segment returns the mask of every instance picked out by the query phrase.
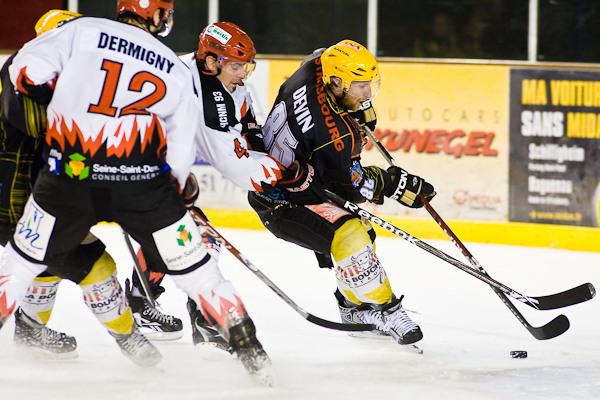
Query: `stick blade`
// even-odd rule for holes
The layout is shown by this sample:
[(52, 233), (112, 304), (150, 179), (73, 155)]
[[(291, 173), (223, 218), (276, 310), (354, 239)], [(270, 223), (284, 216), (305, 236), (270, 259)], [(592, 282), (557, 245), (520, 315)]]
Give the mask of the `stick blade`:
[(376, 329), (374, 325), (370, 324), (352, 324), (340, 323), (323, 319), (309, 313), (305, 318), (305, 319), (317, 325), (327, 328), (340, 331), (346, 331), (350, 332), (355, 331), (371, 331)]
[(584, 302), (593, 299), (596, 293), (595, 287), (589, 282), (562, 292), (546, 296), (532, 297), (534, 299), (538, 302), (537, 308), (541, 310), (551, 310), (566, 307)]
[(534, 327), (529, 324), (525, 325), (526, 329), (538, 340), (546, 340), (554, 338), (561, 335), (567, 331), (570, 326), (570, 322), (566, 316), (561, 314), (546, 324), (540, 327)]

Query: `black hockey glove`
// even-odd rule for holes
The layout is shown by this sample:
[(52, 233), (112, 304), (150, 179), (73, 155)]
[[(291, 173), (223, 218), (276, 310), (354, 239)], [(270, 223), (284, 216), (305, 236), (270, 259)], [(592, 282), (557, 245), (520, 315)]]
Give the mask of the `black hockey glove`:
[(277, 186), (286, 190), (286, 196), (289, 201), (298, 205), (319, 204), (326, 201), (326, 197), (319, 178), (314, 169), (310, 164), (294, 161), (291, 167), (285, 170), (283, 178), (277, 182)]
[(266, 151), (263, 140), (263, 136), (262, 129), (260, 125), (255, 123), (247, 123), (242, 129), (241, 134), (245, 139), (248, 145), (249, 149), (254, 151), (266, 153)]
[(194, 174), (190, 173), (187, 178), (185, 186), (181, 194), (183, 200), (185, 205), (185, 207), (189, 209), (193, 207), (199, 195), (199, 188), (197, 180)]
[(372, 131), (374, 131), (377, 123), (377, 118), (375, 110), (370, 100), (362, 103), (359, 109), (351, 114), (361, 126), (366, 126)]
[(433, 186), (422, 178), (418, 176), (409, 174), (406, 170), (396, 166), (390, 166), (387, 170), (391, 184), (385, 190), (385, 195), (410, 208), (419, 208), (423, 207), (423, 203), (419, 195), (422, 195), (429, 200), (433, 198), (436, 194)]

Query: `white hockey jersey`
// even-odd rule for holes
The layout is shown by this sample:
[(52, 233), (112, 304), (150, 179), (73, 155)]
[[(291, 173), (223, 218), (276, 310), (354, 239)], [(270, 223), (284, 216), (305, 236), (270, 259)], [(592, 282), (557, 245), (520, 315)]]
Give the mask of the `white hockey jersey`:
[(195, 156), (193, 133), (197, 127), (198, 101), (191, 71), (170, 49), (147, 32), (137, 27), (107, 19), (83, 17), (71, 21), (29, 42), (19, 51), (10, 68), (11, 80), (19, 91), (26, 93), (36, 85), (48, 84), (54, 87), (54, 94), (48, 108), (46, 141), (51, 150), (48, 162), (52, 173), (81, 181), (103, 184), (119, 181), (131, 182), (151, 179), (170, 170), (183, 187)]
[(243, 125), (250, 123), (256, 123), (250, 94), (245, 86), (237, 86), (233, 92), (229, 92), (216, 76), (200, 73), (197, 67), (195, 54), (191, 53), (180, 57), (192, 71), (196, 84), (200, 89), (199, 99), (200, 103), (198, 128), (196, 132), (196, 138), (197, 160), (206, 162), (216, 168), (224, 177), (243, 189), (262, 191), (261, 186), (262, 182), (273, 184), (281, 177), (282, 166), (273, 158), (267, 154), (248, 149), (248, 144), (242, 134)]

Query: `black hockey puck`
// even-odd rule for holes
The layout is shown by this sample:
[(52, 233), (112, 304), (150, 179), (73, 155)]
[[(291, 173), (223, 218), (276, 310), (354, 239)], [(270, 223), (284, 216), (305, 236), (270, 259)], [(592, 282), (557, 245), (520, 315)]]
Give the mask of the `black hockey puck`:
[(523, 358), (521, 359), (527, 358), (527, 351), (510, 351), (510, 356), (513, 358)]

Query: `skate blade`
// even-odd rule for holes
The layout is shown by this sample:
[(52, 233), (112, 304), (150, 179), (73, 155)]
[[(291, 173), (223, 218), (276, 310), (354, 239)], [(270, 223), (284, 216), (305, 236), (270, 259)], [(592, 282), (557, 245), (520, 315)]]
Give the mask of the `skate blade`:
[(412, 344), (408, 345), (401, 345), (402, 348), (412, 353), (422, 355), (423, 353), (423, 349), (416, 345)]
[(17, 348), (18, 348), (23, 352), (28, 354), (35, 358), (50, 360), (68, 360), (75, 359), (79, 357), (77, 350), (74, 350), (70, 352), (57, 353), (46, 350), (41, 348), (33, 347), (23, 344), (17, 344)]
[(131, 355), (126, 352), (122, 351), (123, 355), (137, 366), (143, 368), (150, 368), (156, 366), (162, 359), (162, 355), (159, 353), (154, 354), (154, 355), (143, 358), (138, 357)]
[(152, 330), (140, 329), (140, 331), (148, 340), (153, 341), (159, 342), (166, 341), (175, 341), (181, 339), (183, 336), (183, 330), (179, 331), (171, 332), (159, 332)]
[(384, 341), (392, 339), (393, 341), (401, 346), (401, 348), (411, 352), (415, 354), (423, 354), (423, 350), (418, 346), (414, 344), (402, 344), (398, 343), (391, 335), (374, 334), (367, 331), (368, 332), (358, 332), (348, 333), (349, 336), (361, 339), (375, 340), (380, 341)]
[(363, 332), (354, 332), (348, 333), (348, 336), (361, 339), (383, 340), (388, 340), (391, 336), (387, 334), (381, 334), (369, 331), (365, 331)]
[(252, 379), (262, 386), (269, 387), (273, 387), (275, 384), (275, 377), (273, 372), (272, 365), (270, 364), (262, 366), (259, 370), (250, 372)]

